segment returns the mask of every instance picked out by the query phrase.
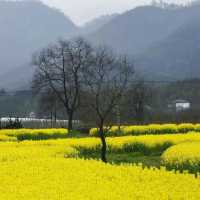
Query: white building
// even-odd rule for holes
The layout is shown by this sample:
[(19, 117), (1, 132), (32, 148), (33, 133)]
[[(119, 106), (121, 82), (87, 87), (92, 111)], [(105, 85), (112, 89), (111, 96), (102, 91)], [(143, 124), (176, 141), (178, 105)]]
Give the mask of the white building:
[(176, 100), (172, 102), (173, 103), (167, 106), (171, 109), (175, 109), (176, 112), (179, 112), (189, 110), (191, 107), (191, 103), (189, 101), (185, 100)]

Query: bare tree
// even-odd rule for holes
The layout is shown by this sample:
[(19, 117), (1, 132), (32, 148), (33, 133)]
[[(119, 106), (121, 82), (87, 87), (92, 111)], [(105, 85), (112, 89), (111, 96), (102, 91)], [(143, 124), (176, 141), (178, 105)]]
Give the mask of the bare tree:
[(53, 119), (56, 124), (57, 119), (57, 115), (59, 110), (60, 111), (62, 107), (63, 110), (63, 105), (60, 105), (60, 102), (59, 102), (57, 97), (51, 89), (49, 89), (44, 92), (40, 94), (38, 101), (38, 113), (36, 114), (42, 115), (40, 116), (44, 117), (44, 115), (50, 116), (51, 120), (51, 128), (53, 125)]
[(77, 40), (67, 41), (61, 40), (38, 53), (33, 56), (33, 63), (36, 68), (32, 86), (34, 90), (42, 91), (46, 88), (51, 88), (51, 89), (63, 105), (66, 111), (68, 118), (68, 129), (72, 131), (73, 125), (73, 121), (74, 113), (76, 112), (80, 105), (81, 98), (80, 98), (82, 78), (82, 73), (83, 69), (87, 67), (90, 61), (92, 49), (90, 45), (87, 42), (80, 38), (76, 39)]
[(96, 49), (93, 53), (93, 63), (89, 66), (85, 72), (85, 77), (86, 87), (89, 94), (89, 99), (90, 103), (89, 104), (91, 108), (95, 114), (96, 118), (96, 123), (98, 127), (98, 133), (102, 143), (101, 158), (103, 162), (107, 162), (106, 156), (107, 146), (105, 137), (107, 129), (105, 127), (110, 127), (113, 121), (111, 116), (117, 106), (119, 101), (123, 95), (133, 74), (132, 71), (133, 67), (129, 64), (128, 60), (125, 56), (121, 57), (115, 56), (110, 50), (105, 47), (103, 48), (101, 47)]
[[(139, 81), (132, 84), (129, 90), (127, 95), (129, 100), (130, 101), (126, 104), (130, 106), (134, 109), (135, 117), (135, 118), (138, 124), (143, 124), (145, 119), (145, 108), (150, 102), (152, 95), (151, 89), (143, 80), (139, 80)], [(131, 110), (130, 108), (129, 110)]]

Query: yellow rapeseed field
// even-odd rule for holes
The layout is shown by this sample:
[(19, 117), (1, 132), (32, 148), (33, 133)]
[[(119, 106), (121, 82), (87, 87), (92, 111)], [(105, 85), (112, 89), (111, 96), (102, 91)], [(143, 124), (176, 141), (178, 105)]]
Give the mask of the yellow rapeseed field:
[[(81, 139), (66, 139), (34, 141), (13, 142), (0, 142), (0, 199), (5, 200), (95, 200), (131, 200), (135, 199), (160, 200), (196, 200), (200, 199), (200, 176), (196, 177), (192, 174), (168, 171), (162, 166), (161, 169), (151, 168), (144, 168), (141, 166), (123, 164), (119, 165), (103, 164), (102, 162), (93, 160), (82, 160), (79, 158), (79, 148), (84, 148), (91, 151), (99, 148), (100, 142), (99, 138), (83, 138)], [(196, 133), (188, 133), (190, 134), (164, 135), (130, 136), (111, 138), (106, 138), (111, 151), (124, 150), (128, 146), (134, 146), (139, 143), (151, 149), (158, 145), (162, 146), (167, 142), (171, 143), (174, 147), (183, 145), (187, 149), (186, 143), (189, 147), (194, 149), (190, 152), (195, 152), (198, 142), (200, 142), (200, 134)]]
[[(150, 150), (156, 148), (163, 148), (161, 147), (168, 143), (170, 147), (171, 146), (182, 143), (189, 142), (200, 142), (200, 133), (192, 132), (191, 133), (185, 134), (179, 134), (171, 135), (173, 134), (157, 135), (152, 135), (134, 136), (114, 137), (110, 137), (106, 138), (109, 149), (108, 150), (114, 151), (123, 150), (127, 147), (133, 147), (139, 145), (140, 145)], [(38, 141), (24, 141), (18, 144), (37, 145), (44, 145), (48, 146), (55, 145), (62, 145), (66, 146), (74, 147), (79, 149), (80, 148), (91, 150), (99, 149), (101, 143), (99, 138), (95, 138), (91, 137), (92, 138), (70, 139), (46, 140)]]
[[(182, 124), (158, 124), (142, 125), (126, 126), (122, 126), (121, 125), (120, 130), (118, 126), (115, 126), (111, 127), (107, 133), (108, 136), (127, 135), (140, 135), (159, 134), (169, 134), (182, 133), (186, 133), (191, 131), (200, 132), (200, 124), (195, 124), (186, 123)], [(96, 128), (92, 128), (90, 131), (90, 135), (93, 136), (97, 136), (98, 129)]]
[(164, 152), (162, 156), (163, 161), (163, 165), (164, 164), (171, 167), (179, 169), (185, 169), (185, 168), (192, 171), (199, 171), (200, 173), (200, 142), (189, 142), (185, 143), (182, 143), (171, 147)]
[[(139, 145), (140, 145), (150, 150), (156, 148), (161, 148), (166, 145), (166, 144), (170, 146), (175, 145), (181, 143), (193, 141), (199, 141), (200, 143), (200, 135), (199, 133), (191, 132), (192, 133), (184, 134), (179, 134), (171, 135), (173, 134), (157, 135), (152, 135), (134, 136), (114, 137), (109, 137), (106, 139), (110, 150), (115, 151), (119, 150), (123, 150), (124, 148), (133, 147), (133, 148)], [(99, 139), (97, 138), (84, 138), (86, 139), (82, 139), (74, 140), (75, 139), (68, 140), (68, 143), (74, 146), (87, 149), (96, 149), (101, 144)]]
[[(141, 166), (125, 165), (116, 166), (92, 160), (73, 159), (69, 157), (78, 155), (78, 152), (69, 145), (80, 142), (85, 145), (84, 139), (78, 140), (73, 139), (65, 140), (37, 141), (29, 141), (18, 143), (14, 142), (0, 143), (0, 199), (5, 200), (64, 200), (122, 200), (145, 199), (166, 200), (170, 199), (177, 200), (196, 200), (200, 199), (200, 177), (196, 178), (191, 174), (184, 174), (168, 172), (163, 167), (159, 170), (154, 168), (148, 169)], [(93, 142), (94, 140), (89, 141)]]
[(17, 138), (13, 136), (11, 136), (0, 134), (0, 140), (1, 142), (12, 141), (17, 141)]
[(161, 146), (167, 143), (173, 145), (181, 143), (188, 142), (192, 141), (192, 142), (196, 141), (200, 141), (200, 133), (190, 132), (192, 133), (184, 134), (177, 134), (173, 135), (169, 134), (161, 135), (153, 135), (135, 136), (117, 137), (107, 139), (108, 143), (117, 148), (119, 148), (121, 145), (122, 149), (124, 145), (128, 145), (141, 144), (147, 147), (152, 148), (156, 147), (157, 146)]
[(5, 136), (18, 138), (16, 139), (20, 140), (34, 140), (47, 139), (66, 138), (68, 133), (68, 130), (66, 129), (2, 129), (4, 130), (0, 130), (0, 139), (2, 135)]
[(153, 169), (143, 169), (142, 167), (132, 166), (114, 166), (91, 160), (90, 161), (58, 158), (31, 159), (20, 160), (13, 162), (3, 162), (0, 166), (0, 199), (5, 200), (7, 199), (12, 200), (78, 200), (125, 200), (141, 199), (166, 200), (170, 199), (177, 200), (196, 200), (200, 199), (200, 192), (199, 188), (200, 182), (200, 178), (196, 178), (192, 175), (186, 174), (176, 174), (168, 172), (164, 169), (159, 170)]

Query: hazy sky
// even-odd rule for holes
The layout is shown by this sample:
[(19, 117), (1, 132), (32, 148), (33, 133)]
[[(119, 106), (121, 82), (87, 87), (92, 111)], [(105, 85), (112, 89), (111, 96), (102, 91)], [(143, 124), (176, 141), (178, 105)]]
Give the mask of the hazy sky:
[[(60, 9), (65, 12), (65, 14), (69, 16), (76, 24), (82, 24), (94, 18), (104, 14), (111, 14), (117, 12), (121, 13), (122, 12), (126, 10), (129, 10), (135, 7), (135, 6), (143, 4), (152, 2), (152, 0), (42, 0), (43, 2), (48, 4), (48, 5), (56, 7)], [(184, 3), (190, 0), (164, 0), (171, 3)]]

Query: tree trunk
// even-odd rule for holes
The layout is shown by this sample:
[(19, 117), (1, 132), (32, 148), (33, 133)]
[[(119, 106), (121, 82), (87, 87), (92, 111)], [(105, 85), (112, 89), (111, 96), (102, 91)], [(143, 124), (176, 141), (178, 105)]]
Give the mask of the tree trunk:
[(144, 106), (143, 102), (139, 101), (136, 111), (136, 116), (137, 124), (139, 125), (143, 125), (144, 123)]
[(50, 114), (51, 116), (51, 128), (53, 128), (53, 114), (52, 110)]
[(102, 145), (101, 154), (101, 158), (103, 162), (107, 163), (106, 155), (107, 147), (106, 141), (104, 133), (103, 126), (101, 126), (99, 131), (99, 135), (101, 140)]
[(55, 102), (54, 115), (55, 126), (56, 124), (57, 126), (57, 106)]
[(68, 131), (74, 130), (73, 129), (73, 112), (69, 112), (71, 113), (68, 113)]

